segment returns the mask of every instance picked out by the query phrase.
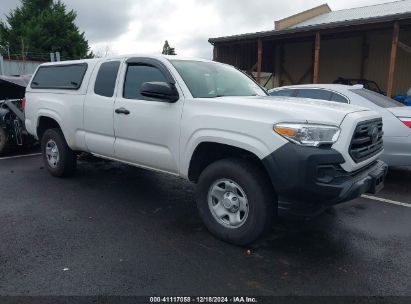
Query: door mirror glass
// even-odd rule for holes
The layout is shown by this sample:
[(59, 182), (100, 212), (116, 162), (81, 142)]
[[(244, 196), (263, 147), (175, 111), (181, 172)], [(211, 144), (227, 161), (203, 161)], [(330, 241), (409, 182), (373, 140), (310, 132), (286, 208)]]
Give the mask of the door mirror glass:
[(140, 94), (143, 96), (155, 99), (161, 101), (168, 102), (172, 103), (178, 101), (179, 97), (178, 93), (174, 85), (164, 82), (147, 82), (143, 83), (140, 89)]

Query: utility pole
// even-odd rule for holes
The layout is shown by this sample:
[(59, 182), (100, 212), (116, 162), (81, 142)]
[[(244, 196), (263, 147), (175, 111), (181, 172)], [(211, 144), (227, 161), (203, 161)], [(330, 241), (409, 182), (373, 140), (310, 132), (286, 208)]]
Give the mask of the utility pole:
[(26, 72), (26, 58), (25, 49), (24, 40), (25, 39), (21, 38), (22, 57), (22, 68), (20, 70), (20, 74), (25, 74)]
[(9, 44), (7, 44), (7, 49), (9, 62), (11, 59)]
[(0, 75), (4, 75), (4, 64), (3, 57), (0, 53)]
[(22, 54), (22, 60), (24, 64), (26, 59), (25, 56), (25, 49), (24, 42), (23, 38), (21, 38), (21, 42)]

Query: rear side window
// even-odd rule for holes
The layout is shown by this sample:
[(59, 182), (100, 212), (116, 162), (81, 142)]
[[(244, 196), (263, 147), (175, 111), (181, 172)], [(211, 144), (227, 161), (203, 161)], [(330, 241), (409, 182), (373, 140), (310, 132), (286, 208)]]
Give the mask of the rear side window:
[(127, 72), (125, 80), (123, 97), (129, 99), (152, 100), (149, 98), (145, 97), (140, 94), (140, 89), (143, 83), (148, 82), (167, 82), (167, 80), (163, 74), (158, 68), (148, 65), (128, 65)]
[(331, 97), (332, 92), (326, 90), (318, 89), (300, 89), (299, 88), (297, 97), (316, 99), (329, 101)]
[(96, 80), (94, 90), (95, 94), (107, 97), (112, 97), (114, 93), (120, 62), (118, 61), (112, 61), (101, 64)]
[(331, 102), (332, 101), (343, 103), (348, 103), (348, 99), (347, 99), (341, 95), (339, 94), (333, 93), (331, 98)]
[(351, 91), (356, 94), (370, 101), (376, 105), (385, 108), (400, 107), (405, 106), (405, 105), (397, 101), (379, 93), (365, 89), (352, 89)]
[(88, 67), (86, 63), (81, 64), (65, 65), (43, 66), (39, 68), (31, 84), (31, 88), (36, 89), (57, 89), (74, 90), (78, 90), (82, 83), (83, 79)]
[(269, 95), (272, 96), (280, 96), (291, 97), (295, 95), (295, 90), (287, 89), (282, 89), (284, 90), (279, 90), (270, 92)]

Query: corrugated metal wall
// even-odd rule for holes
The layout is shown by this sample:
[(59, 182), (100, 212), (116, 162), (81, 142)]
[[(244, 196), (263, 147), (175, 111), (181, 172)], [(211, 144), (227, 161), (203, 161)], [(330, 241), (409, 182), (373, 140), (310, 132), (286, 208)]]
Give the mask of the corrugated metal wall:
[[(369, 45), (369, 55), (365, 67), (365, 78), (373, 80), (380, 86), (382, 90), (386, 91), (387, 87), (388, 76), (388, 72), (390, 60), (391, 47), (392, 41), (392, 31), (386, 31), (376, 32), (372, 32), (367, 35), (367, 42)], [(398, 91), (398, 84), (396, 80), (394, 83), (394, 92)]]
[[(281, 85), (288, 85), (300, 83), (301, 84), (312, 83), (313, 56), (313, 42), (298, 42), (296, 43), (289, 43), (284, 45), (283, 50), (283, 72), (281, 76)], [(310, 70), (308, 74), (303, 78), (304, 74), (309, 70)]]
[(257, 59), (257, 42), (251, 42), (252, 43), (222, 45), (218, 47), (217, 60), (224, 63), (230, 64), (237, 67), (242, 70), (248, 70), (256, 63)]
[[(331, 83), (339, 77), (350, 78), (361, 78), (361, 65), (363, 54), (363, 36), (358, 34), (354, 37), (324, 37), (321, 41), (319, 76), (320, 83)], [(313, 58), (314, 36), (311, 41), (292, 40), (284, 41), (263, 41), (262, 72), (273, 73), (274, 68), (276, 44), (284, 44), (281, 58), (283, 69), (280, 80), (282, 85), (301, 84), (312, 83), (312, 74)], [(376, 81), (383, 91), (387, 90), (388, 73), (392, 39), (392, 29), (380, 31), (370, 31), (365, 34), (365, 41), (367, 45), (363, 75), (365, 79)], [(250, 69), (257, 61), (257, 42), (244, 44), (228, 44), (218, 47), (218, 61), (228, 63), (245, 70)], [(406, 52), (399, 48), (398, 51), (394, 85), (394, 94), (406, 92), (411, 85), (411, 54)], [(400, 40), (411, 47), (411, 29), (400, 29)], [(264, 77), (260, 84), (265, 84), (268, 77)], [(268, 81), (267, 88), (272, 88), (272, 82)]]
[(361, 70), (362, 44), (362, 37), (356, 37), (354, 38), (325, 40), (321, 41), (320, 59), (319, 80), (320, 83), (331, 83), (339, 77), (348, 78), (360, 78)]
[(38, 66), (42, 63), (41, 62), (29, 61), (22, 61), (3, 59), (0, 56), (0, 74), (7, 75), (22, 75), (33, 74)]
[[(405, 93), (411, 86), (411, 54), (406, 52), (399, 47), (397, 61), (395, 78), (394, 83), (394, 93)], [(399, 40), (411, 47), (411, 30), (400, 30), (400, 35)]]

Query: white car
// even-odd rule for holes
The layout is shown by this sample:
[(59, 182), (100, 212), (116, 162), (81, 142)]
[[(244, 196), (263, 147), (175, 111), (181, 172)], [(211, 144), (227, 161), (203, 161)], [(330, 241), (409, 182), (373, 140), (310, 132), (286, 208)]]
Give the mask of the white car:
[(384, 152), (380, 158), (390, 166), (411, 166), (411, 108), (386, 96), (380, 94), (363, 88), (362, 84), (351, 86), (335, 84), (317, 84), (315, 85), (305, 85), (285, 86), (268, 91), (271, 96), (282, 96), (281, 101), (286, 97), (290, 97), (309, 98), (321, 100), (327, 100), (341, 103), (345, 103), (365, 107), (377, 112), (383, 117), (384, 131), (383, 139), (384, 143)]
[[(374, 111), (344, 104), (319, 103), (308, 100), (280, 101), (276, 103), (250, 78), (233, 67), (211, 61), (158, 56), (131, 56), (44, 64), (39, 67), (26, 91), (25, 120), (27, 131), (40, 139), (45, 166), (52, 175), (59, 177), (72, 175), (76, 167), (77, 152), (89, 152), (96, 156), (182, 177), (196, 183), (196, 200), (200, 215), (208, 229), (221, 239), (237, 244), (248, 244), (270, 228), (277, 214), (281, 212), (315, 214), (333, 205), (353, 199), (366, 192), (375, 193), (382, 188), (387, 166), (378, 159), (383, 149), (381, 116)], [(364, 129), (370, 132), (372, 142), (361, 142)]]

